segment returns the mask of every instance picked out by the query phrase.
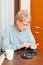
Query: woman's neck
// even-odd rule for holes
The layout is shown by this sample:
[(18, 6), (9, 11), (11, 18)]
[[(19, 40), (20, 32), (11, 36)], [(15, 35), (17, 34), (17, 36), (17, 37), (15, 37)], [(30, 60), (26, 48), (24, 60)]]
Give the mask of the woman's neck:
[(14, 24), (15, 29), (19, 31), (20, 32), (22, 31), (19, 29), (17, 24)]
[(16, 24), (14, 24), (15, 29), (19, 31), (18, 25)]

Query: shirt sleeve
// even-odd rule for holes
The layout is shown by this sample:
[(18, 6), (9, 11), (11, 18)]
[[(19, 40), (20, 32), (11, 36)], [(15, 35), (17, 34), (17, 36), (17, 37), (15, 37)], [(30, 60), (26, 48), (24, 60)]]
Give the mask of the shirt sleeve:
[(36, 43), (35, 37), (34, 37), (30, 28), (28, 30), (28, 42), (31, 43)]
[(4, 31), (2, 38), (2, 50), (4, 51), (11, 48), (10, 43), (10, 31), (8, 26)]
[[(15, 50), (20, 49), (20, 43), (17, 41), (16, 36), (14, 33), (14, 40), (11, 39), (13, 39), (13, 36), (10, 34), (12, 33), (10, 29), (10, 27), (7, 27), (4, 31), (2, 38), (2, 50), (4, 51), (8, 49), (14, 49)], [(12, 41), (13, 41), (13, 43), (11, 42)]]

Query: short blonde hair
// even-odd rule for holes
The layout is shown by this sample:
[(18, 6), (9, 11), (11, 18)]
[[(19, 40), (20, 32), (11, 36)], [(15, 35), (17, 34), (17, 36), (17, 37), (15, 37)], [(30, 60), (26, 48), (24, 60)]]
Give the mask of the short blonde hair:
[(19, 11), (16, 15), (15, 20), (19, 19), (23, 21), (30, 21), (30, 17), (31, 19), (29, 12), (26, 10), (23, 10)]

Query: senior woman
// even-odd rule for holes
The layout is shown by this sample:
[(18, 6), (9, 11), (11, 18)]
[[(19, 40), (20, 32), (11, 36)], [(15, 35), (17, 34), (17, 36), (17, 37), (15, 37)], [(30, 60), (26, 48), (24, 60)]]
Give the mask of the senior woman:
[(27, 48), (36, 49), (37, 47), (37, 43), (36, 45), (35, 39), (32, 33), (30, 27), (30, 25), (31, 21), (30, 23), (31, 19), (29, 12), (26, 10), (22, 10), (20, 11), (16, 14), (15, 19), (14, 25), (11, 25), (6, 28), (3, 34), (2, 45), (2, 50), (5, 51), (9, 49), (11, 49), (16, 50), (24, 47)]

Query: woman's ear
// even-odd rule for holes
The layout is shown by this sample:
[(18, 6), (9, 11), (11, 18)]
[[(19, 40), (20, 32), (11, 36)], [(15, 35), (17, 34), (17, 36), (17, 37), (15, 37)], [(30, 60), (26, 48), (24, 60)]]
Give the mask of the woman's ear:
[(19, 18), (18, 20), (17, 18), (17, 24), (21, 23), (20, 22)]

